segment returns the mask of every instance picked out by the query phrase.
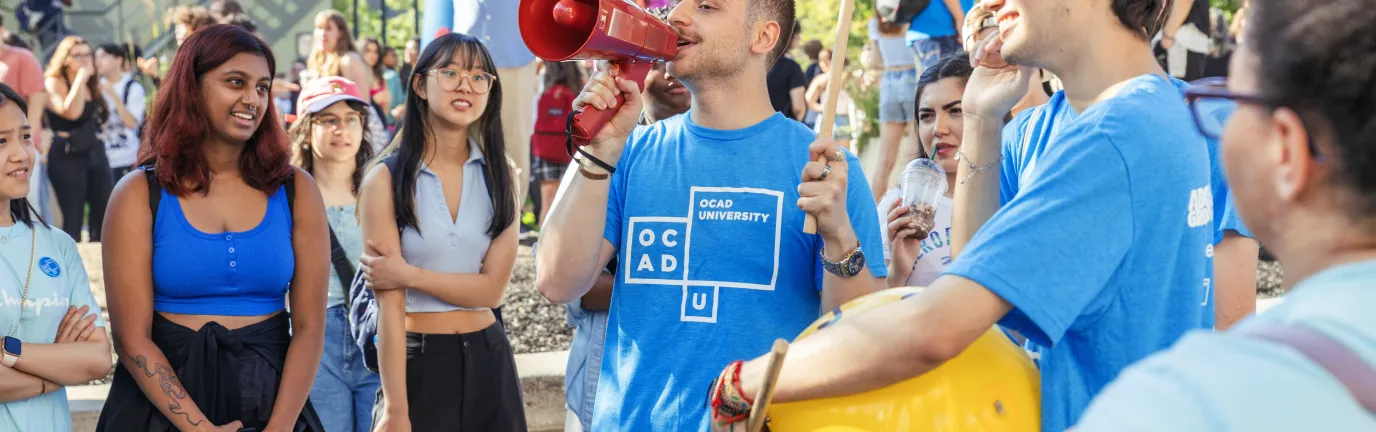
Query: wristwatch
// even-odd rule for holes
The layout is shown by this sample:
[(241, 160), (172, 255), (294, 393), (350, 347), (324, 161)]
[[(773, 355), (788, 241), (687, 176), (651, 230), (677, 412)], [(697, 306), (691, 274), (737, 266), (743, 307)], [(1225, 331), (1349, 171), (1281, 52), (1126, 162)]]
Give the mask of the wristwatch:
[(22, 351), (22, 341), (16, 338), (7, 336), (3, 338), (3, 352), (0, 352), (0, 363), (7, 367), (14, 367)]
[(858, 241), (857, 246), (837, 262), (833, 262), (827, 259), (825, 246), (825, 242), (819, 252), (825, 270), (834, 275), (841, 277), (852, 277), (860, 273), (866, 267), (866, 259)]

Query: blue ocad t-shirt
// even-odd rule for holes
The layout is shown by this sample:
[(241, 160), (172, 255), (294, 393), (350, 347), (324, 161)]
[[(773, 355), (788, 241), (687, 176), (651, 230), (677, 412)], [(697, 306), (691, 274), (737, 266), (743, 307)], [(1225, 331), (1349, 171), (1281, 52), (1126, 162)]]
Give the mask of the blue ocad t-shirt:
[(1126, 366), (1168, 346), (1188, 330), (1212, 327), (1212, 247), (1214, 234), (1210, 160), (1206, 142), (1198, 132), (1177, 86), (1162, 76), (1146, 75), (1127, 81), (1117, 94), (1077, 114), (1060, 92), (1035, 114), (1026, 114), (1005, 129), (1004, 196), (1009, 199), (978, 232), (947, 272), (981, 284), (1011, 303), (1014, 309), (999, 323), (1028, 337), (1028, 346), (1041, 368), (1042, 430), (1059, 431), (1073, 425), (1092, 397)]
[[(728, 362), (766, 354), (775, 338), (792, 339), (819, 316), (823, 273), (820, 259), (821, 237), (803, 232), (805, 213), (797, 208), (798, 188), (814, 135), (808, 128), (777, 113), (758, 124), (739, 130), (715, 130), (693, 124), (689, 112), (634, 131), (611, 180), (604, 237), (618, 249), (619, 266), (607, 326), (607, 333), (594, 413), (593, 430), (651, 431), (707, 431), (709, 418), (706, 404), (709, 385)], [(873, 263), (883, 263), (882, 243), (874, 201), (857, 159), (848, 155), (847, 210), (864, 252)], [(868, 266), (875, 277), (887, 276), (883, 265)], [(827, 245), (852, 249), (856, 245)]]

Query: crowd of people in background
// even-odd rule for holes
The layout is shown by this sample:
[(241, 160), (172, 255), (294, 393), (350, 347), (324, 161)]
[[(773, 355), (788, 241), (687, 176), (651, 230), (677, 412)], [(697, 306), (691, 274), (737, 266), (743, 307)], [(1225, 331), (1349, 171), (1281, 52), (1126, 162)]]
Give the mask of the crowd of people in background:
[[(564, 307), (574, 333), (565, 376), (566, 430), (711, 430), (746, 419), (771, 340), (792, 338), (824, 312), (885, 287), (927, 286), (911, 300), (831, 324), (833, 329), (797, 343), (781, 370), (777, 402), (846, 396), (933, 371), (994, 325), (1010, 330), (1040, 366), (1042, 428), (1122, 431), (1125, 415), (1155, 430), (1257, 429), (1282, 424), (1340, 431), (1367, 428), (1376, 403), (1352, 388), (1351, 375), (1266, 343), (1335, 339), (1359, 360), (1373, 357), (1371, 321), (1353, 298), (1371, 298), (1370, 208), (1371, 64), (1376, 40), (1348, 27), (1376, 23), (1376, 12), (1354, 0), (1313, 0), (1311, 10), (1280, 0), (1254, 0), (1228, 22), (1206, 2), (937, 0), (908, 17), (866, 16), (865, 48), (836, 71), (821, 40), (804, 41), (792, 2), (755, 0), (718, 5), (636, 0), (685, 36), (677, 60), (656, 64), (642, 84), (628, 81), (608, 62), (535, 60), (516, 30), (517, 1), (476, 1), (450, 13), (487, 17), (408, 40), (401, 52), (370, 35), (358, 39), (341, 11), (316, 14), (312, 50), (282, 66), (238, 1), (219, 0), (169, 12), (176, 47), (168, 65), (131, 44), (66, 35), (61, 2), (24, 2), (20, 28), (53, 49), (45, 67), (20, 39), (0, 27), (0, 252), (7, 283), (0, 310), (0, 430), (45, 431), (70, 421), (64, 388), (103, 377), (110, 367), (109, 325), (118, 362), (97, 430), (526, 430), (524, 402), (501, 306), (522, 240), (533, 239), (538, 292)], [(1259, 240), (1273, 248), (1304, 291), (1274, 319), (1252, 319)], [(905, 204), (894, 167), (920, 158), (940, 166), (948, 187), (925, 216)], [(616, 110), (610, 125), (575, 155), (565, 146), (568, 115), (586, 107)], [(110, 321), (102, 319), (75, 244), (100, 242)], [(1237, 374), (1237, 369), (1274, 377), (1316, 401), (1258, 411), (1286, 392)], [(860, 137), (874, 136), (877, 164), (862, 170)], [(833, 124), (819, 125), (827, 93), (838, 96)], [(58, 313), (29, 310), (32, 298), (67, 306)], [(632, 248), (670, 251), (653, 260)], [(1309, 330), (1268, 331), (1298, 321)], [(804, 218), (813, 218), (817, 234), (804, 234)]]

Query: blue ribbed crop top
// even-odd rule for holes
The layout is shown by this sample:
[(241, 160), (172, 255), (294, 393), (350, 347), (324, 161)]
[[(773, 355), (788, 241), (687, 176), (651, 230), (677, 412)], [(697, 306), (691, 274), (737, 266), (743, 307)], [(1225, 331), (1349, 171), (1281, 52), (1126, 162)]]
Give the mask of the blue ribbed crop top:
[(185, 216), (177, 197), (164, 191), (154, 224), (152, 268), (154, 287), (154, 311), (171, 313), (231, 316), (252, 316), (269, 314), (285, 309), (285, 296), (294, 273), (291, 215), (284, 187), (269, 197), (266, 213), (260, 223), (250, 230), (239, 232), (205, 233), (192, 226)]

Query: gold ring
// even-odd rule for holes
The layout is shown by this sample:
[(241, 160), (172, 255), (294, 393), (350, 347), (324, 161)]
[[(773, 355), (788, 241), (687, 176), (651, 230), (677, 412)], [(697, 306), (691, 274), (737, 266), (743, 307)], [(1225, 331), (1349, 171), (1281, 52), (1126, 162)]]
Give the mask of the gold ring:
[(838, 148), (836, 152), (828, 157), (829, 160), (833, 162), (846, 162), (845, 156), (844, 149)]

